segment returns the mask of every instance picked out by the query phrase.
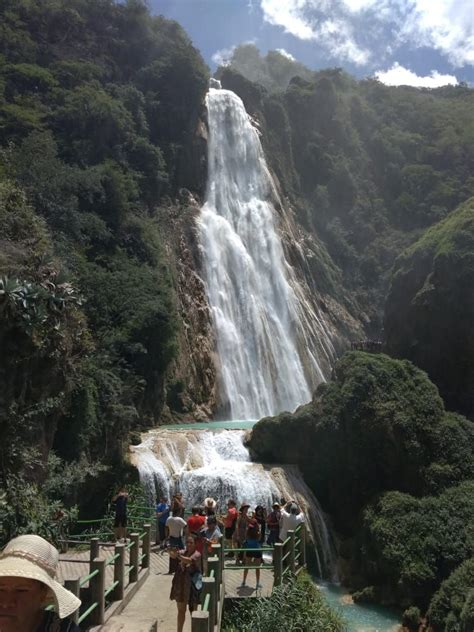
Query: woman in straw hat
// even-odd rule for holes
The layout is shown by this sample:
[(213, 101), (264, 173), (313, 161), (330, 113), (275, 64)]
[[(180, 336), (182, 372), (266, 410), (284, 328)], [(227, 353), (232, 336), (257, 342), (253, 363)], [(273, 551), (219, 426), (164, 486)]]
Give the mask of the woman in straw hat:
[[(22, 535), (11, 540), (0, 554), (0, 632), (80, 632), (80, 628), (67, 617), (79, 608), (81, 601), (54, 579), (59, 561), (59, 554), (55, 547), (37, 535)], [(47, 605), (54, 605), (54, 611), (44, 611)]]

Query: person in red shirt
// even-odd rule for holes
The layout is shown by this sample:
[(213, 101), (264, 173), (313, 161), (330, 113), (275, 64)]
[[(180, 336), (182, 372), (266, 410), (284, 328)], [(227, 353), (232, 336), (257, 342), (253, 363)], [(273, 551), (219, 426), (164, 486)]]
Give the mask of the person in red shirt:
[[(188, 528), (188, 533), (189, 533), (195, 536), (200, 533), (206, 522), (206, 517), (200, 514), (201, 508), (196, 506), (192, 508), (192, 515), (188, 518), (187, 522)], [(204, 540), (200, 537), (196, 537), (195, 543), (196, 545), (196, 550), (202, 555), (204, 544)]]
[[(227, 512), (222, 518), (224, 529), (225, 546), (228, 548), (233, 548), (233, 536), (235, 529), (238, 516), (238, 511), (236, 507), (236, 502), (232, 499), (227, 502)], [(230, 557), (234, 556), (231, 552)]]

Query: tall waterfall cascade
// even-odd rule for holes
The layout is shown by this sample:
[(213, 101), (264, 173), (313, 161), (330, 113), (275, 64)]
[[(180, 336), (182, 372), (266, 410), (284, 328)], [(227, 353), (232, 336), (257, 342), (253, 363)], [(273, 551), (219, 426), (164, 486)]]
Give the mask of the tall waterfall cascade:
[(214, 325), (219, 363), (221, 397), (229, 419), (257, 419), (286, 410), (293, 411), (297, 406), (310, 400), (312, 389), (325, 378), (318, 357), (323, 353), (328, 357), (334, 353), (324, 322), (306, 300), (292, 268), (286, 261), (276, 222), (276, 211), (272, 202), (277, 197), (276, 188), (266, 164), (258, 133), (238, 96), (230, 91), (211, 87), (207, 96), (208, 121), (209, 127), (207, 196), (198, 221), (206, 288)]
[(246, 501), (254, 508), (259, 504), (269, 508), (283, 497), (296, 500), (305, 513), (310, 536), (315, 544), (316, 562), (320, 576), (331, 577), (334, 571), (334, 549), (324, 517), (317, 500), (304, 482), (298, 469), (294, 466), (277, 466), (271, 467), (252, 462), (248, 451), (244, 444), (245, 431), (233, 430), (172, 430), (161, 429), (148, 432), (140, 445), (131, 447), (132, 461), (138, 469), (141, 481), (151, 500), (164, 494), (169, 498), (178, 490), (182, 492), (187, 507), (202, 505), (204, 498), (209, 495), (216, 499), (220, 508), (225, 509), (226, 500), (232, 498), (239, 502)]

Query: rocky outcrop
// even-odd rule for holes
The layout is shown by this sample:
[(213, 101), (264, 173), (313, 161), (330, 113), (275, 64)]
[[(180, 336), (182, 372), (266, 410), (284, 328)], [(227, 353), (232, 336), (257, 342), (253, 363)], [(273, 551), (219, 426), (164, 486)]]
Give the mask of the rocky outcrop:
[(419, 241), (405, 251), (396, 262), (385, 310), (385, 329), (388, 351), (394, 355), (409, 359), (426, 371), (438, 387), (447, 407), (474, 418), (474, 294), (474, 198), (471, 198), (444, 220), (427, 231)]
[(200, 203), (188, 190), (182, 190), (180, 199), (163, 211), (160, 221), (168, 259), (174, 281), (179, 321), (177, 345), (178, 349), (177, 356), (167, 374), (166, 387), (166, 405), (163, 412), (163, 420), (179, 418), (197, 420), (210, 419), (217, 406), (216, 370), (217, 358), (214, 350), (215, 346), (209, 309), (203, 281), (200, 275), (201, 261), (197, 236), (196, 218), (200, 209)]

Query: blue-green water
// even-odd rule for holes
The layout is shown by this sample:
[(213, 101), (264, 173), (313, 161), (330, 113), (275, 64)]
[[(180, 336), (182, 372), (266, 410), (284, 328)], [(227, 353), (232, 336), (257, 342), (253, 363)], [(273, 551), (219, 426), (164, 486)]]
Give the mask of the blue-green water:
[(387, 609), (378, 606), (357, 604), (353, 603), (349, 595), (342, 587), (333, 584), (319, 583), (319, 587), (331, 607), (338, 612), (343, 617), (347, 624), (347, 628), (348, 632), (398, 632), (401, 625), (401, 618), (395, 613)]
[(167, 430), (190, 430), (197, 429), (201, 430), (230, 429), (236, 430), (247, 429), (251, 429), (258, 420), (234, 420), (228, 421), (194, 422), (182, 424), (164, 425), (160, 428)]

